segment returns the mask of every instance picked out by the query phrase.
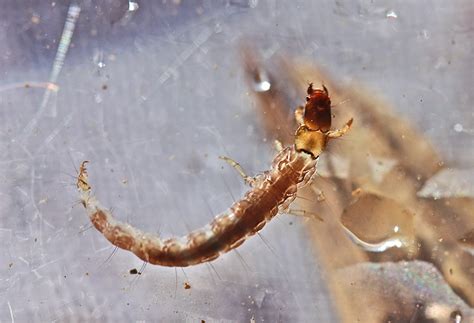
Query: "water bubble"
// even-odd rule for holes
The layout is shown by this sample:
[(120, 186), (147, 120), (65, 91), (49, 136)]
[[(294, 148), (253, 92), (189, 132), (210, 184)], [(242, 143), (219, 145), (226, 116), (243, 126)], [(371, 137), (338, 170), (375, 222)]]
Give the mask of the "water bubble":
[(397, 13), (393, 10), (388, 10), (386, 13), (386, 18), (390, 18), (394, 19), (398, 18), (398, 17)]
[(463, 132), (464, 129), (462, 124), (458, 123), (457, 122), (454, 126), (454, 131), (459, 132), (457, 133)]
[(341, 217), (341, 224), (345, 232), (351, 241), (366, 251), (371, 252), (383, 252), (391, 248), (413, 247), (415, 234), (413, 214), (396, 201), (392, 199), (378, 194), (370, 193), (363, 193), (357, 196), (357, 200), (345, 209)]
[(102, 50), (98, 50), (94, 53), (93, 58), (93, 63), (97, 65), (99, 69), (99, 70), (103, 69), (106, 65), (104, 61), (104, 53)]
[(133, 1), (129, 1), (128, 6), (129, 4), (128, 11), (132, 12), (138, 10), (139, 8), (139, 7), (138, 3)]
[(462, 321), (462, 316), (460, 311), (456, 310), (451, 313), (450, 318), (453, 323), (461, 323)]
[(96, 94), (94, 97), (95, 102), (98, 103), (98, 104), (103, 102), (103, 99), (101, 95), (100, 94)]
[(269, 91), (271, 87), (271, 83), (269, 79), (268, 74), (263, 70), (259, 70), (255, 73), (254, 80), (253, 89), (257, 92), (264, 92)]
[(256, 85), (256, 90), (259, 92), (263, 92), (268, 91), (271, 87), (271, 83), (265, 80), (258, 83)]

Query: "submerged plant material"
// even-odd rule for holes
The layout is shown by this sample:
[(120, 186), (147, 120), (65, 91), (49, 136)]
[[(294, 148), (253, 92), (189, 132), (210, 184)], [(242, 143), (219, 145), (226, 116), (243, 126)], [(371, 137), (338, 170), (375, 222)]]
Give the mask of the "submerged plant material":
[(454, 293), (438, 270), (432, 264), (421, 261), (400, 261), (402, 262), (370, 263), (362, 263), (337, 270), (335, 274), (339, 282), (351, 297), (347, 297), (346, 301), (355, 308), (365, 308), (369, 310), (358, 312), (360, 322), (385, 322), (391, 319), (400, 322), (423, 322), (427, 321), (442, 322), (455, 322), (455, 316), (460, 315), (460, 322), (474, 322), (474, 309), (470, 308), (459, 296)]
[(432, 198), (436, 199), (445, 198), (464, 198), (462, 197), (474, 198), (474, 169), (449, 169), (445, 168), (442, 169), (427, 181), (425, 183), (422, 188), (418, 193), (418, 196), (426, 198)]
[[(409, 295), (416, 297), (420, 293), (416, 280), (406, 281), (407, 295), (401, 294), (392, 301), (400, 306), (395, 310), (385, 306), (384, 288), (374, 288), (364, 282), (355, 294), (348, 272), (352, 269), (370, 275), (370, 262), (376, 264), (381, 271), (388, 270), (387, 276), (380, 276), (380, 283), (388, 283), (389, 272), (396, 269), (392, 262), (417, 260), (412, 268), (410, 261), (403, 267), (409, 275), (422, 261), (442, 278), (433, 280), (440, 288), (432, 290), (441, 302), (436, 307), (430, 306), (427, 317), (436, 322), (444, 322), (445, 314), (440, 308), (451, 308), (441, 294), (448, 290), (456, 294), (469, 306), (474, 306), (474, 259), (470, 233), (474, 228), (474, 200), (456, 189), (453, 196), (452, 186), (447, 187), (441, 197), (425, 194), (430, 178), (445, 171), (444, 164), (428, 140), (422, 137), (415, 128), (391, 110), (387, 103), (377, 98), (372, 91), (362, 88), (360, 84), (344, 85), (334, 82), (328, 74), (317, 68), (285, 58), (280, 58), (271, 63), (271, 74), (267, 69), (268, 78), (284, 82), (273, 82), (272, 89), (276, 99), (272, 101), (267, 95), (263, 102), (260, 93), (252, 92), (258, 102), (268, 104), (259, 107), (259, 111), (277, 110), (289, 111), (284, 101), (295, 102), (296, 95), (307, 80), (324, 83), (331, 91), (332, 113), (338, 121), (350, 115), (357, 119), (350, 136), (333, 144), (321, 155), (318, 167), (318, 175), (311, 186), (300, 190), (300, 199), (295, 200), (299, 209), (321, 215), (325, 222), (307, 221), (307, 229), (322, 267), (326, 272), (329, 288), (343, 322), (353, 322), (356, 317), (365, 322), (396, 321), (410, 321), (414, 312), (419, 311), (424, 305), (409, 301)], [(371, 305), (355, 306), (349, 301), (355, 298), (362, 299), (370, 295)], [(257, 53), (249, 50), (244, 56), (259, 62)], [(347, 269), (346, 279), (341, 283), (338, 271)], [(291, 133), (294, 125), (286, 124), (286, 128), (278, 131)], [(380, 316), (371, 315), (374, 308), (381, 310)], [(455, 180), (450, 184), (459, 187), (460, 181)], [(322, 193), (325, 199), (318, 198)], [(257, 68), (265, 69), (263, 64)]]
[(467, 232), (458, 240), (462, 247), (463, 248), (467, 251), (474, 257), (474, 229), (471, 230)]
[(371, 193), (360, 193), (356, 198), (343, 212), (340, 220), (352, 241), (360, 246), (367, 251), (372, 252), (384, 252), (391, 248), (404, 248), (411, 249), (414, 253), (415, 244), (414, 215), (408, 210), (394, 200), (387, 197)]

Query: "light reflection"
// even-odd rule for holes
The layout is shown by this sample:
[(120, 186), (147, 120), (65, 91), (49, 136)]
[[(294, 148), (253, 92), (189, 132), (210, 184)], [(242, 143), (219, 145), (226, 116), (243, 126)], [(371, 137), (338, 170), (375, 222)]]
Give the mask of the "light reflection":
[(128, 11), (132, 12), (138, 10), (139, 8), (139, 7), (138, 3), (133, 1), (129, 1), (128, 5), (129, 3), (129, 6)]
[(396, 12), (392, 10), (388, 10), (390, 11), (387, 11), (386, 16), (386, 18), (390, 18), (394, 19), (398, 18), (398, 16)]
[(269, 78), (266, 72), (262, 70), (259, 70), (255, 75), (254, 85), (253, 87), (256, 92), (264, 92), (269, 91), (271, 87), (271, 82), (270, 84)]
[(351, 231), (344, 226), (342, 226), (345, 232), (350, 239), (354, 243), (363, 249), (368, 252), (379, 253), (384, 252), (392, 248), (400, 248), (406, 246), (407, 244), (404, 239), (400, 238), (392, 238), (382, 241), (378, 243), (369, 243), (364, 241), (358, 237)]

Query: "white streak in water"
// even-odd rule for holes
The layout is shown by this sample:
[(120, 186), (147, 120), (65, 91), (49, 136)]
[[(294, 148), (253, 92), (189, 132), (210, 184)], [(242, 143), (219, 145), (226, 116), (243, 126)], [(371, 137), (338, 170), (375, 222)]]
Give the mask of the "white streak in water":
[(399, 248), (403, 247), (406, 244), (403, 239), (399, 238), (393, 238), (382, 241), (378, 243), (369, 243), (362, 240), (358, 237), (351, 231), (344, 226), (342, 226), (348, 236), (351, 240), (353, 242), (360, 247), (366, 251), (371, 252), (379, 253), (384, 252), (389, 249), (394, 247)]
[(12, 323), (14, 323), (15, 322), (13, 312), (11, 305), (9, 301), (7, 301), (7, 304), (9, 309), (11, 320)]
[(187, 60), (191, 57), (194, 52), (198, 49), (212, 36), (213, 32), (210, 28), (207, 28), (202, 31), (193, 41), (191, 45), (184, 49), (184, 50), (166, 70), (166, 71), (161, 74), (158, 80), (162, 85), (165, 82), (173, 75), (177, 75), (177, 69)]
[[(60, 73), (64, 64), (65, 58), (69, 48), (74, 31), (76, 23), (80, 13), (81, 9), (79, 6), (73, 3), (69, 7), (65, 23), (51, 71), (49, 79), (49, 83), (56, 84)], [(57, 93), (57, 88), (55, 91), (53, 87), (48, 87), (45, 92), (39, 109), (33, 118), (23, 130), (20, 140), (24, 140), (30, 136), (44, 112), (48, 103), (52, 93)], [(51, 112), (53, 116), (57, 115), (55, 110)]]

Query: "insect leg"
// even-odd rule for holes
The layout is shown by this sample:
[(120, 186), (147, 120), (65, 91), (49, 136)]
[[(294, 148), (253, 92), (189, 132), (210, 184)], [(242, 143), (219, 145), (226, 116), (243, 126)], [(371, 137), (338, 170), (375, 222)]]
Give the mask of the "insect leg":
[(252, 177), (247, 175), (240, 164), (232, 159), (228, 157), (224, 156), (220, 156), (218, 157), (226, 162), (235, 169), (248, 185), (252, 187), (255, 182), (255, 179)]
[(299, 125), (303, 125), (304, 123), (304, 107), (302, 106), (298, 106), (295, 110), (294, 115), (295, 113), (295, 118), (297, 122)]
[(324, 220), (322, 217), (315, 213), (300, 209), (293, 209), (289, 208), (285, 213), (296, 216), (301, 216), (306, 217), (312, 219), (316, 219), (322, 222), (324, 222)]
[(352, 118), (340, 129), (334, 130), (327, 132), (327, 137), (332, 139), (342, 137), (350, 128), (352, 124), (353, 120)]
[(278, 140), (275, 140), (274, 142), (274, 146), (277, 152), (281, 152), (284, 148), (282, 143)]

